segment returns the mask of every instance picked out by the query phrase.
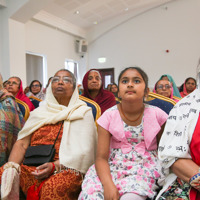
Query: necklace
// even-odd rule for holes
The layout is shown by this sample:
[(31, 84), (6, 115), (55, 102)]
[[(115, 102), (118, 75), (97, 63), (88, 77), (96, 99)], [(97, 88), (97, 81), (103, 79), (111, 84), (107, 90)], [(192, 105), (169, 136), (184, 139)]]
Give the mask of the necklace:
[(141, 113), (136, 119), (132, 120), (128, 119), (124, 113), (122, 107), (121, 102), (120, 104), (121, 112), (125, 119), (131, 122), (134, 122), (138, 120), (142, 115), (144, 110), (144, 106), (143, 105), (143, 109)]

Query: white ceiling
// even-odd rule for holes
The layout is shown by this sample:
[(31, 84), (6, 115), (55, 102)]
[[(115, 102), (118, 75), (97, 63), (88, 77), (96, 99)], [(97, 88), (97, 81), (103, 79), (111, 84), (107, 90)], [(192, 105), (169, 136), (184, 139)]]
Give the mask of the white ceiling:
[(89, 42), (94, 40), (113, 28), (134, 17), (149, 10), (159, 6), (167, 7), (167, 3), (176, 0), (28, 0), (24, 5), (13, 14), (11, 18), (20, 22), (25, 23), (32, 19), (38, 22), (55, 28), (71, 34), (78, 37), (83, 38), (87, 38)]
[(168, 0), (54, 0), (53, 2), (48, 4), (47, 6), (43, 8), (44, 11), (62, 19), (63, 20), (71, 23), (79, 27), (84, 29), (88, 29), (96, 25), (104, 22), (109, 19), (121, 16), (128, 13), (133, 12), (138, 9), (154, 6), (161, 5), (170, 1)]

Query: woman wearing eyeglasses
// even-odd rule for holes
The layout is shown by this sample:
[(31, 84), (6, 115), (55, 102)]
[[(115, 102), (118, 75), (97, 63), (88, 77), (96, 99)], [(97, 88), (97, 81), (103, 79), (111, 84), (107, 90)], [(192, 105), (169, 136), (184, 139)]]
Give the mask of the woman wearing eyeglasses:
[(23, 116), (20, 111), (14, 99), (14, 97), (3, 88), (3, 83), (1, 73), (0, 75), (0, 142), (0, 166), (1, 166), (7, 162), (12, 148), (17, 138), (17, 135), (23, 126), (25, 121), (24, 120)]
[(171, 99), (177, 102), (179, 101), (178, 99), (173, 96), (173, 88), (170, 82), (171, 81), (165, 80), (159, 80), (155, 85), (155, 87), (153, 91), (158, 94), (162, 95)]
[[(62, 69), (55, 74), (47, 90), (46, 97), (44, 101), (45, 103), (41, 105), (31, 113), (23, 129), (19, 132), (17, 141), (14, 146), (10, 156), (9, 161), (4, 167), (4, 171), (1, 180), (1, 194), (8, 199), (14, 199), (12, 195), (17, 195), (17, 189), (20, 187), (29, 200), (33, 200), (38, 199), (42, 200), (46, 199), (50, 199), (65, 200), (63, 199), (77, 200), (80, 192), (83, 176), (89, 168), (94, 162), (97, 136), (96, 129), (92, 113), (91, 108), (87, 106), (85, 102), (81, 101), (79, 98), (78, 90), (76, 86), (76, 80), (73, 74), (69, 70)], [(38, 166), (29, 166), (22, 164), (28, 146), (46, 145), (50, 145), (54, 143), (60, 129), (60, 133), (55, 144), (55, 154), (54, 159), (50, 162), (45, 163)], [(3, 171), (1, 167), (0, 172), (0, 176)], [(10, 190), (6, 190), (11, 186), (12, 186)]]
[(29, 99), (24, 93), (21, 79), (18, 77), (10, 77), (7, 82), (6, 87), (7, 91), (11, 93), (14, 97), (19, 99), (24, 102), (29, 106), (30, 111), (34, 110), (35, 108), (31, 101)]
[(30, 85), (29, 88), (30, 88), (30, 92), (28, 96), (34, 96), (38, 98), (39, 99), (44, 100), (45, 96), (45, 95), (42, 89), (42, 83), (41, 85), (40, 81), (36, 80), (33, 80)]

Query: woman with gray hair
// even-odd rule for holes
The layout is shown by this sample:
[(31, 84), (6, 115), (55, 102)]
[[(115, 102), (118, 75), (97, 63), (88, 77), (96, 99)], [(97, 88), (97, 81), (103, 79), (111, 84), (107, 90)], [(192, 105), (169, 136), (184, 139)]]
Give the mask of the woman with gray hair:
[(99, 71), (95, 69), (90, 69), (85, 75), (83, 79), (83, 84), (84, 92), (82, 95), (96, 102), (100, 106), (101, 110), (101, 114), (103, 114), (104, 111), (113, 106), (116, 104), (115, 97), (111, 92), (104, 89), (103, 90), (102, 77)]
[[(96, 129), (91, 109), (86, 103), (80, 100), (74, 75), (69, 71), (61, 68), (54, 76), (47, 90), (46, 97), (43, 104), (29, 114), (30, 115), (25, 125), (18, 135), (18, 139), (14, 146), (9, 158), (9, 162), (4, 165), (4, 169), (0, 168), (0, 175), (3, 173), (1, 180), (1, 198), (10, 199), (14, 199), (11, 197), (19, 195), (19, 185), (26, 197), (31, 200), (38, 199), (42, 200), (47, 199), (64, 199), (77, 200), (80, 191), (83, 176), (91, 165), (94, 163), (97, 136)], [(30, 147), (41, 145), (46, 146), (54, 144), (55, 154), (52, 160), (44, 163), (36, 164), (27, 164), (24, 161), (25, 154), (29, 145)]]

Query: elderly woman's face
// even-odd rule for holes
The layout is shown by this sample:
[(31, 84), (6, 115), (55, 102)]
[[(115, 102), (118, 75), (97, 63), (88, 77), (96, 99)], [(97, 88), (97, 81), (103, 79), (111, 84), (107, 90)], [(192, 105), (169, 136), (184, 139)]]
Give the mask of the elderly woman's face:
[(53, 94), (56, 99), (59, 98), (67, 98), (67, 99), (71, 98), (72, 95), (74, 91), (73, 86), (73, 81), (71, 75), (66, 71), (60, 71), (55, 74), (55, 75), (52, 79), (52, 90)]
[(9, 78), (8, 83), (7, 81), (6, 87), (7, 91), (11, 93), (15, 96), (16, 96), (19, 91), (20, 82), (19, 81), (17, 78)]
[(171, 92), (171, 83), (167, 80), (161, 80), (157, 83), (156, 92), (157, 93), (166, 97), (170, 98)]
[(101, 78), (98, 72), (94, 71), (92, 71), (89, 73), (88, 80), (88, 90), (99, 90), (101, 88), (101, 84), (102, 84)]

